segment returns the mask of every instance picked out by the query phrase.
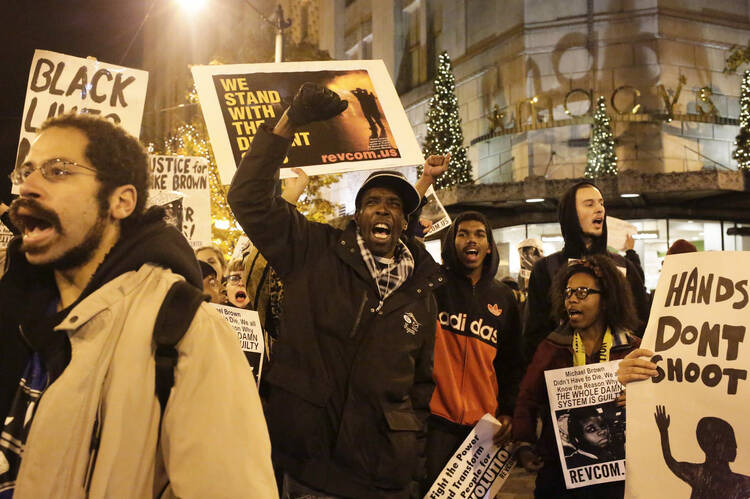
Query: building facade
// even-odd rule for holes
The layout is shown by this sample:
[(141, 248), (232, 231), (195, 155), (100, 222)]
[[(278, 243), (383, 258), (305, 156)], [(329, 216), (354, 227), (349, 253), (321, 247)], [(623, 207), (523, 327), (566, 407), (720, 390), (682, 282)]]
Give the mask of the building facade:
[[(693, 241), (701, 249), (750, 249), (742, 228), (749, 222), (748, 184), (732, 158), (733, 141), (738, 131), (740, 74), (723, 71), (732, 46), (745, 45), (750, 37), (750, 2), (735, 0), (320, 0), (320, 45), (337, 58), (382, 58), (390, 71), (418, 139), (423, 141), (437, 55), (446, 50), (452, 60), (465, 142), (474, 169), (475, 185), (450, 188), (440, 194), (450, 212), (472, 208), (485, 212), (492, 222), (504, 257), (501, 272), (513, 275), (518, 272), (517, 243), (526, 237), (541, 237), (549, 253), (561, 246), (555, 201), (565, 186), (584, 174), (594, 103), (603, 95), (613, 124), (620, 175), (603, 183), (610, 213), (635, 225), (641, 234), (635, 245), (644, 262), (649, 288), (654, 286), (665, 250), (678, 237)], [(344, 203), (359, 178), (336, 193)]]

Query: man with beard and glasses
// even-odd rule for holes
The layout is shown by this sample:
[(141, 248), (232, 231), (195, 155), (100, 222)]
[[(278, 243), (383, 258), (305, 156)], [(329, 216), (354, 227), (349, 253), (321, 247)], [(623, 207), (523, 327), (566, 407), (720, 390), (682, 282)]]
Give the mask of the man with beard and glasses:
[(552, 318), (551, 300), (549, 293), (551, 283), (558, 270), (587, 255), (596, 254), (605, 254), (612, 258), (619, 269), (625, 276), (633, 296), (640, 324), (636, 331), (641, 336), (648, 320), (649, 309), (648, 301), (641, 271), (630, 261), (619, 254), (611, 253), (607, 250), (607, 228), (605, 203), (601, 192), (592, 182), (584, 180), (573, 185), (562, 195), (558, 205), (558, 217), (564, 242), (564, 246), (562, 250), (540, 259), (533, 266), (528, 285), (528, 292), (524, 320), (525, 357), (527, 362), (531, 360), (539, 343), (558, 326)]
[[(332, 119), (348, 107), (333, 90), (306, 82), (273, 129), (261, 128), (239, 166), (227, 196), (238, 222), (285, 284), (281, 329), (266, 379), (270, 387), (266, 407), (275, 463), (283, 472), (283, 497), (318, 497), (397, 498), (418, 497), (424, 468), (425, 423), (433, 390), (432, 367), (437, 308), (432, 291), (442, 283), (441, 271), (420, 242), (402, 238), (407, 216), (419, 206), (419, 194), (398, 171), (372, 172), (356, 194), (354, 220), (343, 230), (308, 221), (292, 205), (273, 193), (277, 175), (291, 144), (296, 128), (311, 122)], [(426, 168), (442, 172), (447, 166), (447, 157), (430, 157)]]
[(201, 274), (190, 246), (176, 228), (166, 225), (160, 208), (145, 209), (148, 184), (148, 157), (137, 140), (109, 121), (85, 115), (64, 115), (44, 122), (24, 161), (10, 174), (21, 195), (10, 206), (11, 219), (21, 233), (9, 243), (6, 270), (0, 281), (0, 381), (0, 498), (150, 496), (161, 493), (183, 497), (243, 496), (274, 497), (277, 493), (270, 461), (270, 446), (257, 391), (234, 332), (209, 305), (201, 303), (177, 348), (173, 388), (163, 409), (155, 393), (154, 324), (161, 305), (175, 284), (183, 281), (200, 288)]

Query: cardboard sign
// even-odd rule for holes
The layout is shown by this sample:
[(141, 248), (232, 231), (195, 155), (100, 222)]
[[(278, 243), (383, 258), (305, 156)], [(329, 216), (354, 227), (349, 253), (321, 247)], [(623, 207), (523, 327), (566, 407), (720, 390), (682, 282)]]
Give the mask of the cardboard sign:
[(619, 361), (607, 362), (545, 371), (545, 375), (552, 419), (566, 487), (570, 489), (625, 479), (625, 408), (616, 406), (615, 400), (623, 387), (617, 380), (616, 373)]
[(243, 155), (249, 148), (253, 138), (262, 124), (273, 126), (291, 102), (299, 87), (305, 82), (313, 82), (328, 87), (349, 103), (348, 108), (339, 116), (323, 122), (315, 122), (298, 128), (280, 178), (295, 176), (288, 168), (302, 166), (309, 175), (416, 165), (423, 162), (421, 151), (383, 61), (315, 61), (295, 63), (193, 66), (192, 71), (222, 182), (229, 184)]
[(39, 126), (48, 118), (69, 112), (85, 113), (103, 116), (118, 124), (135, 137), (139, 138), (148, 80), (148, 72), (44, 50), (36, 50), (32, 61), (28, 83), (17, 156), (17, 162), (25, 158)]
[[(151, 177), (150, 182), (150, 196), (152, 204), (157, 204), (167, 207), (168, 213), (173, 215), (169, 221), (179, 228), (195, 249), (208, 244), (211, 240), (210, 192), (208, 174), (208, 161), (202, 157), (178, 156), (160, 156), (154, 155), (149, 157)], [(166, 199), (160, 203), (154, 200), (164, 198), (164, 193), (178, 193), (182, 199), (180, 208), (169, 209), (169, 204), (174, 200)]]
[(750, 382), (747, 375), (750, 364), (750, 337), (746, 331), (750, 318), (750, 252), (702, 252), (666, 256), (642, 345), (656, 353), (651, 361), (657, 364), (658, 377), (627, 384), (628, 428), (626, 498), (667, 497), (749, 497), (750, 491)]
[(489, 414), (485, 414), (472, 430), (443, 469), (441, 473), (425, 496), (430, 499), (443, 498), (460, 498), (489, 499), (494, 498), (506, 480), (516, 462), (514, 443), (510, 443), (501, 448), (495, 445), (492, 440), (500, 425), (498, 421)]
[(451, 225), (451, 219), (447, 212), (438, 198), (434, 190), (433, 186), (430, 186), (426, 192), (425, 195), (427, 202), (422, 209), (420, 219), (423, 218), (429, 221), (431, 225), (427, 232), (425, 233), (425, 237), (432, 235)]
[(264, 354), (264, 338), (257, 311), (242, 309), (231, 306), (212, 304), (236, 332), (240, 341), (241, 347), (246, 357), (251, 368), (256, 381), (256, 385), (259, 384)]

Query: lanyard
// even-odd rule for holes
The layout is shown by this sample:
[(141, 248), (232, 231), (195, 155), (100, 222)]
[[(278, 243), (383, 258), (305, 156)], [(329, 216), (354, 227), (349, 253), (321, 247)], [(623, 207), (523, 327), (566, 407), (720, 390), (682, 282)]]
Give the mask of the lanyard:
[[(573, 333), (573, 366), (579, 366), (586, 365), (586, 354), (582, 339), (578, 331)], [(609, 361), (610, 350), (613, 342), (613, 336), (609, 327), (605, 331), (599, 351), (599, 362), (605, 362)]]

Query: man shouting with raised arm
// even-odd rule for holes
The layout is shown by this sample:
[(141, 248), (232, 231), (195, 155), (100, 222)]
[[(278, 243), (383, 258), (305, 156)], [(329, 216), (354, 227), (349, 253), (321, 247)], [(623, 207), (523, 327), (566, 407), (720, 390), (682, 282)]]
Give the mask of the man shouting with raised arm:
[(438, 267), (421, 244), (401, 238), (409, 214), (419, 206), (419, 195), (400, 173), (385, 170), (371, 174), (357, 193), (355, 218), (344, 231), (308, 221), (292, 205), (273, 194), (275, 179), (297, 127), (313, 121), (332, 119), (346, 109), (347, 103), (331, 90), (305, 82), (273, 130), (261, 129), (237, 170), (228, 195), (229, 204), (244, 230), (286, 284), (280, 335), (266, 380), (271, 384), (267, 410), (275, 464), (284, 471), (283, 497), (317, 497), (398, 498), (417, 497), (424, 468), (424, 434), (433, 389), (432, 364), (437, 310), (432, 291), (443, 281)]

